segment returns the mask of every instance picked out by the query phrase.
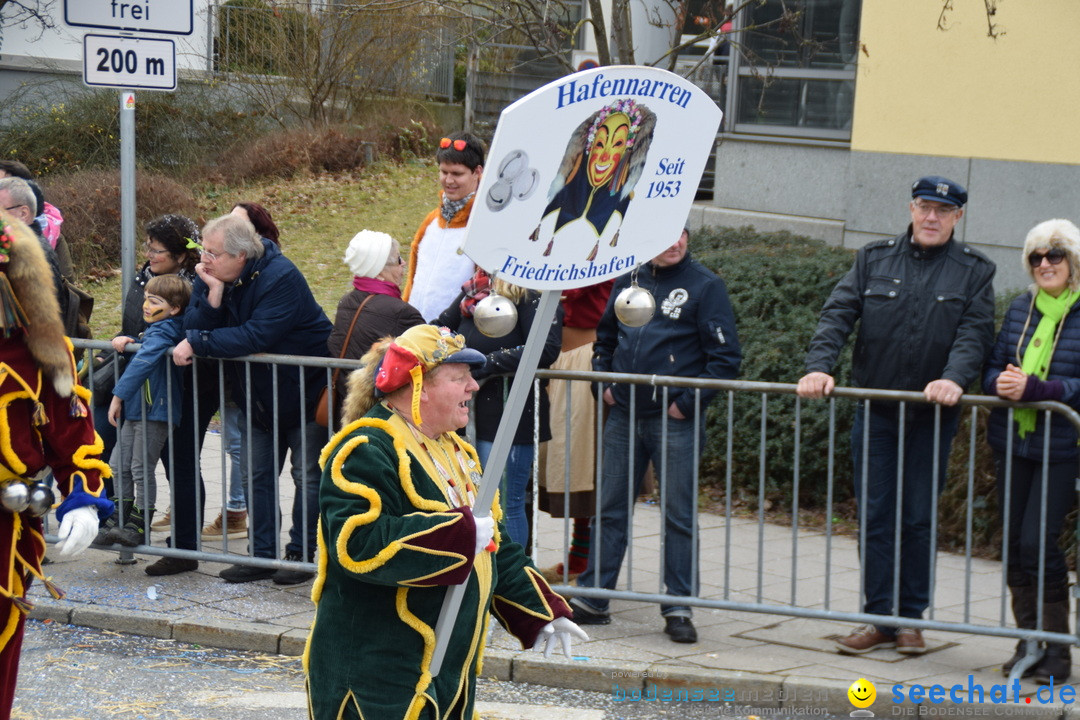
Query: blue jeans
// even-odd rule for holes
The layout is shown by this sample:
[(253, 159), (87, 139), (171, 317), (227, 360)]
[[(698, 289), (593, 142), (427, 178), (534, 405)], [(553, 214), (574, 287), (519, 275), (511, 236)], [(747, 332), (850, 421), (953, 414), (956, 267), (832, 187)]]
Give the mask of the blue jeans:
[[(637, 417), (631, 427), (628, 410), (616, 405), (611, 409), (604, 427), (602, 450), (603, 454), (600, 495), (601, 515), (592, 519), (592, 540), (587, 568), (577, 581), (578, 586), (615, 589), (627, 545), (630, 504), (637, 498), (648, 461), (653, 461), (661, 491), (664, 510), (664, 581), (668, 595), (695, 596), (698, 584), (697, 549), (693, 531), (697, 504), (693, 479), (699, 457), (694, 451), (695, 434), (693, 419), (679, 420), (664, 416)], [(596, 612), (607, 612), (609, 600), (597, 598), (579, 598), (575, 602), (581, 602)], [(666, 616), (691, 616), (689, 606), (663, 604), (660, 611)], [(698, 451), (704, 448), (704, 422), (698, 428)], [(665, 419), (667, 430), (666, 444), (663, 435)], [(633, 475), (629, 465), (632, 452)], [(663, 454), (666, 450), (666, 469)]]
[(318, 463), (319, 454), (326, 441), (327, 430), (310, 418), (306, 425), (276, 432), (277, 446), (275, 456), (275, 432), (260, 427), (253, 421), (249, 434), (246, 413), (242, 407), (237, 412), (242, 441), (241, 449), (242, 457), (247, 458), (250, 447), (252, 494), (249, 506), (249, 516), (253, 531), (254, 542), (253, 553), (255, 557), (278, 558), (278, 533), (276, 525), (281, 515), (275, 483), (283, 468), (287, 452), (291, 452), (291, 473), (294, 484), (294, 495), (291, 526), (286, 552), (300, 556), (304, 560), (311, 560), (316, 546), (316, 526), (319, 512), (318, 497), (321, 472)]
[(233, 512), (245, 511), (247, 507), (246, 480), (242, 463), (243, 455), (241, 451), (242, 442), (239, 421), (239, 408), (230, 402), (220, 409), (222, 438), (222, 442), (230, 461), (229, 488), (226, 509)]
[[(533, 466), (534, 450), (533, 445), (512, 445), (504, 468), (502, 504), (504, 511), (504, 521), (510, 540), (525, 546), (528, 540), (529, 528), (526, 507), (526, 493)], [(494, 442), (481, 440), (476, 442), (476, 449), (482, 466), (486, 466)]]
[[(871, 406), (868, 445), (867, 498), (862, 497), (864, 405), (858, 405), (851, 437), (854, 466), (854, 488), (860, 514), (865, 514), (866, 535), (861, 550), (865, 589), (864, 612), (881, 615), (893, 615), (897, 495), (897, 479), (900, 433), (899, 406), (893, 402)], [(905, 409), (903, 432), (903, 494), (900, 521), (900, 573), (899, 606), (894, 613), (900, 617), (920, 618), (930, 602), (930, 572), (933, 549), (930, 544), (933, 495), (935, 491), (933, 468), (934, 407), (908, 404)], [(957, 428), (959, 413), (957, 409), (942, 408), (939, 447), (938, 494), (944, 488), (951, 444)], [(882, 626), (879, 631), (892, 635), (896, 629)]]

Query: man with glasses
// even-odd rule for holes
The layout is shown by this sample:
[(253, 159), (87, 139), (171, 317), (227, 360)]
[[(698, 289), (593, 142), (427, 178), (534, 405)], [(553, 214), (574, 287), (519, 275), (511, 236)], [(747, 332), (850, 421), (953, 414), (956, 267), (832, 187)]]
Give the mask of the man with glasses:
[[(933, 404), (873, 402), (868, 413), (860, 402), (852, 430), (855, 493), (865, 533), (861, 543), (865, 613), (920, 619), (930, 601), (932, 494), (943, 489), (950, 448), (960, 414), (957, 404), (966, 388), (977, 378), (994, 336), (993, 262), (954, 238), (954, 229), (962, 217), (968, 194), (960, 184), (936, 175), (915, 181), (910, 204), (911, 223), (905, 232), (891, 239), (870, 243), (858, 251), (854, 265), (827, 299), (806, 357), (807, 374), (798, 381), (798, 394), (804, 398), (822, 398), (834, 390), (833, 367), (857, 321), (861, 321), (854, 349), (852, 381), (858, 387), (922, 392), (927, 400), (942, 406), (938, 427)], [(880, 648), (895, 648), (900, 654), (923, 654), (927, 649), (919, 628), (864, 625), (835, 643), (840, 653), (859, 654)], [(893, 585), (896, 557), (900, 564), (898, 593)], [(939, 443), (935, 473), (935, 439)], [(897, 503), (902, 508), (897, 529)]]
[(463, 283), (470, 279), (475, 271), (475, 265), (469, 257), (459, 252), (483, 170), (484, 150), (480, 139), (468, 132), (459, 131), (441, 139), (435, 156), (439, 166), (440, 206), (428, 214), (418, 230), (411, 245), (402, 299), (414, 306), (427, 322), (437, 318), (455, 299)]
[(30, 185), (26, 180), (16, 177), (5, 177), (0, 180), (0, 207), (28, 226), (37, 236), (47, 259), (52, 275), (57, 298), (60, 305), (61, 318), (65, 323), (65, 331), (71, 334), (72, 328), (67, 327), (67, 318), (71, 299), (61, 271), (57, 254), (42, 234), (42, 230), (35, 221), (38, 210), (38, 201)]
[[(193, 355), (232, 359), (255, 353), (326, 356), (331, 324), (314, 297), (303, 275), (272, 241), (259, 237), (250, 221), (238, 215), (225, 215), (209, 222), (202, 231), (202, 252), (189, 306), (184, 318), (185, 338), (174, 348), (173, 359), (179, 365), (191, 364)], [(243, 363), (229, 362), (224, 365), (240, 415), (241, 457), (251, 457), (252, 496), (249, 515), (253, 529), (253, 556), (273, 559), (279, 554), (277, 525), (280, 514), (276, 484), (288, 452), (292, 453), (292, 475), (295, 488), (291, 527), (284, 560), (311, 562), (315, 551), (319, 480), (318, 454), (326, 440), (326, 430), (314, 421), (315, 404), (327, 380), (323, 368), (251, 363), (248, 370)], [(271, 578), (278, 584), (294, 584), (310, 578), (313, 572), (237, 565), (224, 569), (219, 576), (233, 584)]]

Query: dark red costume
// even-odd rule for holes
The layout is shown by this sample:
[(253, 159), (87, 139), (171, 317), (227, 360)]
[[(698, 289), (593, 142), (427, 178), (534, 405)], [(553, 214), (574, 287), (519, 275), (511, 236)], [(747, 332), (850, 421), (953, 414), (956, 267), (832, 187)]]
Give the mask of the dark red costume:
[[(0, 213), (4, 226), (0, 241), (0, 490), (12, 483), (30, 484), (52, 470), (60, 494), (65, 498), (56, 511), (58, 523), (69, 510), (94, 505), (102, 518), (113, 512), (112, 502), (102, 497), (102, 477), (109, 477), (109, 467), (97, 457), (103, 448), (88, 412), (89, 391), (77, 384), (75, 363), (60, 323), (59, 308), (44, 255), (33, 233), (6, 214)], [(42, 520), (29, 510), (17, 513), (0, 506), (0, 718), (10, 717), (26, 613), (31, 607), (23, 598), (34, 576), (42, 579), (56, 598), (62, 594), (43, 577), (40, 566), (45, 550)]]

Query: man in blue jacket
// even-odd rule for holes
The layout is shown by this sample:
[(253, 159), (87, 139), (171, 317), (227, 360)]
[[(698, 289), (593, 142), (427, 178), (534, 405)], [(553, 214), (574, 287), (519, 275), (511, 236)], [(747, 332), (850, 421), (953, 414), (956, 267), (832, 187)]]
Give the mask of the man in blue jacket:
[[(603, 399), (610, 409), (604, 429), (601, 498), (601, 514), (593, 519), (592, 544), (587, 570), (577, 579), (577, 586), (615, 589), (627, 544), (628, 502), (638, 495), (646, 466), (653, 462), (664, 498), (664, 582), (670, 596), (694, 596), (698, 587), (696, 519), (695, 471), (705, 439), (705, 410), (716, 391), (699, 391), (687, 388), (662, 389), (648, 385), (609, 384), (603, 388)], [(690, 234), (685, 228), (676, 242), (639, 271), (638, 285), (652, 293), (658, 304), (658, 314), (643, 327), (628, 327), (617, 320), (614, 309), (618, 294), (632, 282), (630, 274), (617, 279), (598, 327), (592, 366), (595, 371), (704, 378), (731, 379), (738, 375), (741, 357), (734, 316), (723, 280), (689, 257), (687, 246)], [(662, 604), (666, 632), (674, 642), (692, 643), (698, 640), (688, 605)], [(578, 597), (570, 601), (578, 624), (609, 624), (608, 600)], [(630, 409), (631, 392), (635, 394), (633, 416)]]
[[(327, 356), (327, 342), (332, 326), (299, 270), (273, 242), (260, 238), (248, 220), (231, 214), (212, 220), (203, 230), (202, 256), (190, 304), (184, 318), (185, 338), (174, 349), (174, 361), (181, 365), (191, 364), (193, 355), (232, 358), (257, 353)], [(279, 511), (275, 482), (283, 467), (286, 453), (291, 451), (295, 490), (290, 538), (283, 558), (290, 561), (312, 561), (315, 545), (320, 473), (317, 460), (327, 432), (314, 421), (314, 407), (326, 380), (323, 369), (283, 365), (275, 367), (267, 363), (250, 363), (250, 379), (242, 363), (225, 363), (225, 372), (231, 374), (233, 396), (239, 407), (242, 432), (241, 458), (251, 458), (253, 556), (273, 559), (279, 554), (276, 527)], [(278, 584), (291, 584), (311, 578), (312, 573), (235, 565), (219, 573), (227, 582), (240, 583), (272, 577)]]

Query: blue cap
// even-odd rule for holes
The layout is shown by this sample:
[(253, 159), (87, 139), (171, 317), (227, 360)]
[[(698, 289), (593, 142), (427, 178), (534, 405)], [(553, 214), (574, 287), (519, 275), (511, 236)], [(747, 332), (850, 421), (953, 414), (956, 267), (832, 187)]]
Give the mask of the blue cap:
[(967, 203), (967, 192), (962, 185), (941, 176), (927, 176), (921, 178), (912, 185), (912, 198), (921, 198), (962, 207)]

